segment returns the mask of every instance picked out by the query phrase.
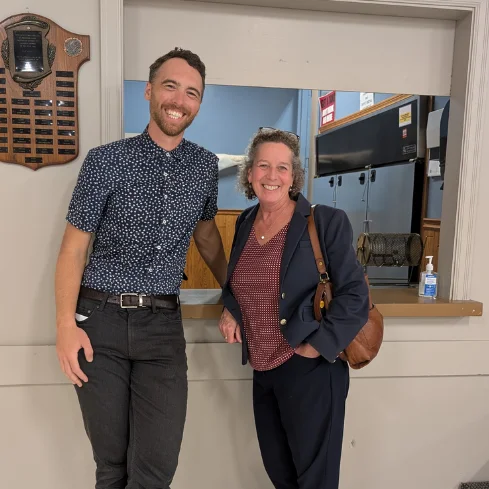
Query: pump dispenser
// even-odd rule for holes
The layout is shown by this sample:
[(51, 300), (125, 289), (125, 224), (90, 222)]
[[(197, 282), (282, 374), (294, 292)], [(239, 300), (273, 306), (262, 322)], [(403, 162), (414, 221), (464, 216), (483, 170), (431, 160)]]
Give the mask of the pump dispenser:
[(437, 274), (433, 270), (433, 266), (432, 262), (433, 256), (426, 256), (426, 259), (428, 259), (428, 262), (426, 266), (426, 271), (422, 272), (420, 281), (419, 286), (419, 296), (423, 297), (427, 297), (436, 298), (437, 294)]

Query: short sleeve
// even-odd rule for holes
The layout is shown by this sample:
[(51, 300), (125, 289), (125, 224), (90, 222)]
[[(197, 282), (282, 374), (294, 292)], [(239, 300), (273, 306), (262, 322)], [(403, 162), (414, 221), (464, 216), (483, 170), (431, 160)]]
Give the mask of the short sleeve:
[(99, 225), (105, 206), (108, 197), (112, 189), (112, 183), (110, 180), (108, 172), (108, 165), (104, 163), (103, 153), (96, 150), (90, 150), (85, 159), (80, 171), (78, 178), (77, 183), (73, 192), (66, 219), (71, 224), (82, 231), (89, 232), (95, 232)]
[(213, 159), (212, 172), (211, 183), (210, 183), (208, 196), (202, 213), (200, 219), (204, 221), (212, 220), (217, 213), (218, 209), (217, 203), (218, 195), (218, 159), (215, 155)]

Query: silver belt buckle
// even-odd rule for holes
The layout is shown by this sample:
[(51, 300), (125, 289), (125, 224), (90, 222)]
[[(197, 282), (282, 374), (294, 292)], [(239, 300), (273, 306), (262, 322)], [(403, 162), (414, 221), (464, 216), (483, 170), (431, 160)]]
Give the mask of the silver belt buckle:
[[(120, 306), (121, 308), (130, 309), (141, 307), (143, 307), (143, 299), (146, 295), (147, 294), (129, 293), (121, 293), (120, 296)], [(138, 305), (128, 306), (123, 305), (123, 297), (125, 296), (134, 296), (139, 298), (138, 303)]]

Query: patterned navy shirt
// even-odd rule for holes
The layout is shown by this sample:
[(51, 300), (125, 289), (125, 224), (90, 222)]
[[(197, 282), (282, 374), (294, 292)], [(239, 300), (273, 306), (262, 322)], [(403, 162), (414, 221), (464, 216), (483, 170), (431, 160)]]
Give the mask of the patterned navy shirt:
[(172, 151), (165, 151), (152, 140), (146, 129), (143, 134), (109, 144), (90, 150), (82, 166), (67, 214), (67, 221), (80, 230), (95, 233), (92, 253), (83, 275), (82, 285), (113, 294), (129, 292), (151, 294), (178, 294), (183, 274), (190, 239), (198, 220), (212, 220), (217, 212), (218, 178), (218, 159), (216, 155), (185, 139)]

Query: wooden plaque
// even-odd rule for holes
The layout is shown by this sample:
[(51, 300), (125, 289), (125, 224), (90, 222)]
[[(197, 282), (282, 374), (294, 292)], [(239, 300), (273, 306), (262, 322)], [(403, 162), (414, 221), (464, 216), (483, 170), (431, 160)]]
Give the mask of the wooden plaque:
[(76, 158), (79, 150), (78, 97), (77, 98), (78, 71), (81, 65), (90, 58), (89, 36), (78, 35), (65, 30), (49, 19), (38, 15), (19, 14), (9, 17), (0, 23), (0, 44), (1, 48), (0, 71), (0, 161), (22, 165), (35, 170), (46, 166), (66, 163)]

